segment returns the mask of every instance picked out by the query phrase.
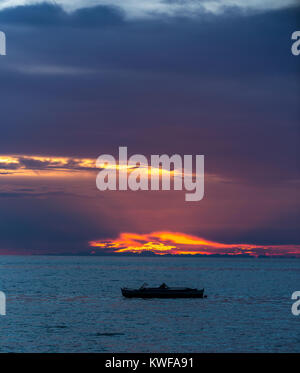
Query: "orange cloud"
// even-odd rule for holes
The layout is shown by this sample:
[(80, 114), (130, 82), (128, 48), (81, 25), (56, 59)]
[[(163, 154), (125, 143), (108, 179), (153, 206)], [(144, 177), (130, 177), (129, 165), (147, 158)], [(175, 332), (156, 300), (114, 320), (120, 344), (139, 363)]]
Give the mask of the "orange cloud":
[(63, 176), (63, 177), (75, 175), (79, 172), (81, 173), (86, 172), (97, 171), (95, 161), (96, 160), (87, 158), (63, 157), (49, 156), (27, 155), (0, 155), (0, 175), (5, 176), (13, 175), (30, 176), (52, 176), (58, 177)]
[(270, 245), (232, 244), (228, 244), (207, 240), (200, 237), (179, 232), (161, 231), (145, 234), (121, 233), (118, 238), (114, 239), (93, 241), (89, 242), (91, 247), (96, 248), (103, 249), (110, 252), (120, 253), (129, 252), (133, 253), (152, 252), (159, 255), (171, 254), (173, 255), (188, 254), (192, 255), (199, 254), (207, 254), (205, 255), (218, 254), (237, 255), (246, 254), (254, 256), (263, 255), (289, 255), (300, 256), (300, 245)]
[[(129, 164), (110, 164), (104, 163), (99, 166), (96, 166), (96, 159), (86, 158), (65, 157), (30, 155), (0, 155), (0, 174), (4, 175), (15, 174), (23, 175), (27, 176), (39, 174), (54, 176), (58, 176), (61, 174), (72, 173), (80, 171), (96, 171), (100, 168), (105, 168), (112, 171), (126, 170), (129, 175), (136, 167)], [(162, 168), (156, 168), (151, 166), (140, 164), (139, 169), (141, 177), (147, 178), (152, 175), (157, 175), (160, 177), (165, 174), (173, 178), (178, 176), (182, 177), (182, 172), (174, 169), (170, 171)]]

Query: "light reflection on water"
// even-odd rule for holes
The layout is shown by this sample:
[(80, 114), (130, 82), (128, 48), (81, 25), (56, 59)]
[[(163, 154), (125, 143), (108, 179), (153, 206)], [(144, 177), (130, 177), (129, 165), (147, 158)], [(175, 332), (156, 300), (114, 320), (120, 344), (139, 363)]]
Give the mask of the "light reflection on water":
[[(7, 295), (7, 316), (0, 317), (1, 334), (0, 339), (0, 352), (300, 352), (300, 318), (291, 314), (291, 295), (300, 285), (300, 260), (285, 259), (211, 258), (173, 258), (65, 257), (2, 257), (0, 259), (0, 289)], [(120, 286), (138, 287), (145, 282), (154, 285), (165, 282), (171, 286), (193, 286), (206, 289), (208, 299), (147, 299), (126, 299), (121, 296)]]

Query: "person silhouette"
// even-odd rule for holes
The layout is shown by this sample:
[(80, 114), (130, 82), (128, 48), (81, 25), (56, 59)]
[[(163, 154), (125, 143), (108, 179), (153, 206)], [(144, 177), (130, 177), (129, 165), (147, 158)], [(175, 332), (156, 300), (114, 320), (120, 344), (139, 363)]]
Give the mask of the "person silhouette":
[(164, 283), (162, 283), (159, 288), (161, 289), (165, 289), (169, 287)]

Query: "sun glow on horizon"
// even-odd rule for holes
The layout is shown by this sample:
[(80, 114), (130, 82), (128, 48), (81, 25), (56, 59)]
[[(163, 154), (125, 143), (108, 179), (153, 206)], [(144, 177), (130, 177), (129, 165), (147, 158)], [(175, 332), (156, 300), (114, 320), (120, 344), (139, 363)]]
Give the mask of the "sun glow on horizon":
[(134, 253), (151, 252), (160, 255), (172, 254), (173, 255), (194, 255), (198, 254), (205, 255), (219, 254), (234, 255), (249, 255), (253, 256), (266, 255), (291, 255), (300, 256), (300, 245), (269, 245), (235, 244), (228, 244), (207, 240), (200, 237), (179, 232), (163, 231), (158, 231), (147, 234), (121, 233), (118, 238), (114, 239), (91, 241), (89, 243), (91, 247), (102, 249), (108, 252), (121, 253)]

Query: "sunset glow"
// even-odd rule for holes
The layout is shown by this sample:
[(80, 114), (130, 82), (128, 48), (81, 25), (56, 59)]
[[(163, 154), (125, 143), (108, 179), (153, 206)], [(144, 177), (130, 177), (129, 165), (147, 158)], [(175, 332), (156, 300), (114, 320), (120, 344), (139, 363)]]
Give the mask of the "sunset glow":
[(61, 157), (52, 156), (24, 155), (0, 155), (0, 176), (18, 175), (27, 176), (64, 176), (67, 174), (71, 174), (75, 172), (89, 172), (95, 170), (95, 160), (87, 158)]
[(128, 175), (138, 167), (139, 169), (139, 174), (143, 177), (147, 178), (151, 175), (156, 175), (158, 176), (167, 175), (171, 177), (181, 177), (183, 171), (174, 169), (172, 170), (168, 170), (163, 168), (159, 168), (144, 164), (137, 165), (133, 164), (112, 164), (104, 163), (96, 166), (96, 159), (88, 158), (51, 156), (27, 155), (0, 155), (0, 176), (3, 170), (8, 174), (14, 174), (16, 173), (24, 175), (32, 173), (33, 171), (54, 172), (94, 171), (100, 168), (104, 168), (109, 171), (127, 171)]
[(193, 255), (197, 254), (206, 255), (218, 254), (225, 255), (238, 255), (245, 254), (253, 256), (266, 255), (287, 255), (300, 256), (300, 245), (262, 245), (240, 244), (228, 244), (212, 241), (196, 236), (178, 232), (159, 231), (146, 234), (121, 233), (118, 238), (114, 239), (93, 241), (89, 242), (91, 247), (101, 249), (107, 252), (124, 253), (134, 253), (151, 252), (160, 255), (170, 254), (175, 255)]

